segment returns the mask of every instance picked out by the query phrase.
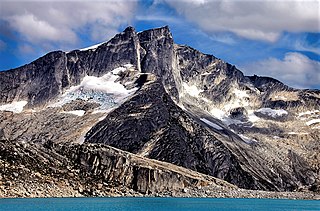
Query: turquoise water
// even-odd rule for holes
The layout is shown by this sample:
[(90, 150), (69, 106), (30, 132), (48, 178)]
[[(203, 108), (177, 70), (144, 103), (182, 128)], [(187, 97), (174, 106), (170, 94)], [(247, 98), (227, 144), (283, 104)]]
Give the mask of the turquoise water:
[(43, 211), (54, 210), (58, 211), (62, 210), (66, 211), (99, 210), (106, 210), (110, 211), (117, 210), (141, 210), (145, 211), (150, 210), (161, 210), (165, 211), (170, 210), (194, 210), (198, 211), (205, 210), (223, 210), (221, 211), (229, 210), (243, 210), (248, 211), (252, 210), (256, 211), (265, 210), (280, 211), (307, 210), (320, 211), (320, 201), (312, 200), (292, 200), (258, 199), (224, 199), (202, 198), (36, 198), (34, 199), (0, 199), (0, 211), (5, 211), (9, 210), (16, 211)]

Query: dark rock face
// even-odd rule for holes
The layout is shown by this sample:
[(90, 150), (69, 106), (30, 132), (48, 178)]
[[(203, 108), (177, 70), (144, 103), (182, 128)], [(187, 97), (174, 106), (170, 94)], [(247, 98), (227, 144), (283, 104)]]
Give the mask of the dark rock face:
[(15, 99), (24, 100), (28, 100), (30, 105), (41, 103), (43, 99), (47, 99), (58, 95), (62, 85), (61, 82), (62, 77), (66, 71), (65, 53), (59, 51), (50, 53), (29, 64), (17, 69), (11, 70), (4, 72), (0, 72), (1, 83), (0, 88), (0, 102), (10, 102)]
[(154, 30), (150, 30), (144, 31), (138, 34), (139, 39), (141, 48), (140, 52), (141, 64), (141, 72), (152, 73), (162, 79), (163, 83), (173, 98), (178, 98), (178, 92), (174, 76), (173, 68), (174, 62), (173, 58), (174, 54), (174, 44), (172, 36), (170, 31), (168, 27), (165, 27)]

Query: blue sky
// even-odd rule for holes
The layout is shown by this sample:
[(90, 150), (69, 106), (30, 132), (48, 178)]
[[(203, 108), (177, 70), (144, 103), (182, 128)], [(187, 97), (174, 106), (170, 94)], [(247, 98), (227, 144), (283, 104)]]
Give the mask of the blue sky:
[(274, 77), (293, 87), (302, 88), (320, 88), (320, 4), (318, 0), (210, 0), (179, 0), (175, 1), (163, 0), (133, 1), (105, 1), (101, 0), (93, 1), (86, 0), (44, 1), (12, 1), (0, 0), (0, 70), (5, 70), (17, 67), (30, 62), (50, 51), (57, 50), (67, 51), (85, 47), (108, 40), (117, 33), (123, 30), (129, 25), (134, 26), (137, 31), (168, 25), (170, 28), (176, 43), (189, 45), (205, 53), (211, 54), (228, 62), (235, 65), (247, 75), (255, 74)]

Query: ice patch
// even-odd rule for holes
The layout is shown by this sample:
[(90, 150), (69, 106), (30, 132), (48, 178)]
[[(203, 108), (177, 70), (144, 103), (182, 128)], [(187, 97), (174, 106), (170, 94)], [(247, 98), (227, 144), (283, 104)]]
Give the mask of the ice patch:
[(205, 90), (202, 90), (198, 89), (198, 87), (194, 85), (191, 85), (191, 86), (184, 82), (183, 81), (182, 86), (185, 92), (189, 94), (191, 96), (195, 97), (199, 97), (199, 94)]
[(255, 111), (269, 116), (270, 116), (274, 118), (283, 116), (288, 114), (288, 112), (282, 109), (277, 109), (265, 108), (261, 108)]
[(307, 122), (306, 121), (306, 125), (310, 126), (311, 125), (316, 123), (320, 123), (320, 119), (313, 119), (311, 120)]
[(1, 111), (10, 111), (16, 113), (20, 113), (22, 112), (24, 107), (28, 102), (26, 101), (16, 101), (18, 102), (13, 102), (9, 104), (1, 105), (0, 108)]
[(208, 125), (218, 130), (223, 130), (223, 128), (216, 124), (210, 121), (205, 118), (201, 118), (199, 119)]
[(83, 116), (84, 115), (86, 111), (84, 110), (71, 110), (73, 111), (68, 111), (62, 113), (77, 115), (78, 116)]

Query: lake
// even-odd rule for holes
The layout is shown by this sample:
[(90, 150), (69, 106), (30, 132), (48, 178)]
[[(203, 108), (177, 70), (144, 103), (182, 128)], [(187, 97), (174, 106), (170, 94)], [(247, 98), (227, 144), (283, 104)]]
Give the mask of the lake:
[(285, 211), (299, 210), (318, 211), (320, 210), (320, 200), (296, 200), (274, 199), (226, 199), (204, 198), (144, 198), (124, 197), (122, 198), (37, 198), (27, 199), (23, 198), (13, 199), (0, 199), (0, 210), (3, 211), (26, 211), (30, 210), (35, 211), (62, 210), (66, 211), (99, 210), (144, 210), (161, 210), (165, 211), (170, 210), (195, 210), (199, 211), (204, 210), (243, 210), (248, 211), (252, 210), (256, 211), (260, 210)]

